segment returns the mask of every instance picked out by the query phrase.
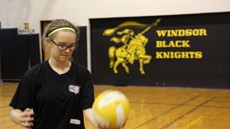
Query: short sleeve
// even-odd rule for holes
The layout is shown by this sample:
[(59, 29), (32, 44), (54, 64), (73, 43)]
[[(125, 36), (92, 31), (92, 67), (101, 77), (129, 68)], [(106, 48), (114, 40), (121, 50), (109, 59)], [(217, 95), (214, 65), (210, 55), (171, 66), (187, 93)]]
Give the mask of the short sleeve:
[(22, 78), (13, 97), (10, 103), (10, 106), (14, 108), (15, 109), (19, 109), (23, 110), (27, 108), (32, 108), (33, 98), (33, 85), (31, 76), (30, 76), (27, 74), (25, 74)]
[(92, 76), (88, 70), (86, 70), (84, 76), (82, 86), (81, 100), (82, 108), (85, 109), (91, 108), (93, 104), (94, 100), (94, 92), (93, 81)]

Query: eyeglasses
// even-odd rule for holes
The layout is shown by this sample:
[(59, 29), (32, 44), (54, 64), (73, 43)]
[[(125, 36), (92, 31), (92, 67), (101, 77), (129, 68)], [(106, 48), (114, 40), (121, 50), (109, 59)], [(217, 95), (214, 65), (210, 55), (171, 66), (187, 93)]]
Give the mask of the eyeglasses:
[(57, 47), (58, 45), (58, 49), (61, 51), (64, 51), (68, 49), (69, 47), (69, 50), (73, 51), (78, 45), (76, 44), (68, 46), (66, 45), (61, 45), (53, 40), (51, 39), (50, 39)]

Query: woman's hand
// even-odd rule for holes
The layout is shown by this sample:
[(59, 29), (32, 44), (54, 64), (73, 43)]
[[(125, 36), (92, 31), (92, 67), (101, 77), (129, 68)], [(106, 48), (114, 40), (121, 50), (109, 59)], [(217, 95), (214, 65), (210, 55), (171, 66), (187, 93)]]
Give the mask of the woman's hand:
[(33, 127), (33, 120), (34, 122), (33, 114), (34, 116), (33, 110), (32, 110), (28, 108), (24, 110), (19, 116), (19, 122), (23, 129), (31, 129), (32, 125)]
[(23, 111), (22, 111), (18, 109), (12, 109), (11, 113), (10, 116), (11, 114), (11, 119), (17, 124), (21, 125), (22, 129), (31, 129), (33, 125), (34, 118), (33, 117), (34, 113), (32, 109), (27, 108)]
[(109, 129), (109, 127), (100, 125), (98, 123), (98, 129)]

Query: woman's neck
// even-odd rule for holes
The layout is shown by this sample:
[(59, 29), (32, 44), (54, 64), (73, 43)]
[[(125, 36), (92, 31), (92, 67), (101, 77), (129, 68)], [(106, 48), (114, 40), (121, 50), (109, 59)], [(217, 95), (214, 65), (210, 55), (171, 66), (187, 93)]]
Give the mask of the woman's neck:
[(58, 62), (54, 59), (52, 58), (51, 57), (48, 61), (52, 69), (59, 74), (63, 74), (68, 72), (70, 68), (71, 64), (71, 62), (70, 61), (62, 62)]

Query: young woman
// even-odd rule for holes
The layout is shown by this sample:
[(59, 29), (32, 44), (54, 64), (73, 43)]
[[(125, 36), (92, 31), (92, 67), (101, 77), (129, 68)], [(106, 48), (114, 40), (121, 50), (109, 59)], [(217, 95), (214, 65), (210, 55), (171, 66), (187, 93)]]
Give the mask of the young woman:
[(10, 104), (13, 108), (10, 115), (13, 121), (18, 124), (22, 126), (23, 129), (85, 129), (83, 115), (85, 115), (91, 123), (97, 127), (97, 125), (94, 121), (92, 117), (92, 105), (94, 101), (94, 91), (92, 77), (89, 71), (84, 67), (71, 61), (71, 56), (73, 52), (77, 47), (77, 39), (79, 35), (79, 31), (73, 24), (66, 20), (62, 19), (58, 19), (51, 22), (47, 27), (44, 33), (43, 38), (43, 43), (45, 47), (46, 51), (49, 51), (51, 57), (46, 61), (41, 63), (35, 66), (25, 73), (23, 77), (20, 82), (15, 94)]

